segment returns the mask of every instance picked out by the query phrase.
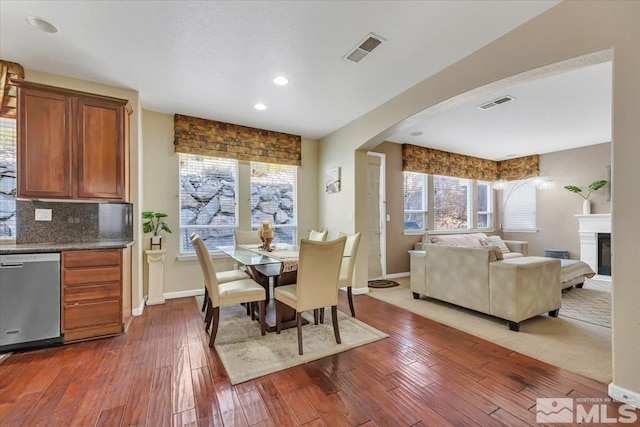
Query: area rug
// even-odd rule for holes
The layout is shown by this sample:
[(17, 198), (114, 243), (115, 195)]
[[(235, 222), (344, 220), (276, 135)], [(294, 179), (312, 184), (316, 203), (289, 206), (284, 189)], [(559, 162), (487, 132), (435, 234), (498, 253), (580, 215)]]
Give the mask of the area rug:
[(573, 288), (567, 291), (563, 291), (562, 298), (562, 307), (559, 314), (562, 316), (605, 327), (611, 329), (611, 285), (610, 283), (588, 279), (582, 288)]
[(372, 280), (368, 282), (368, 287), (373, 288), (387, 288), (400, 286), (397, 282), (389, 280)]
[[(388, 335), (358, 320), (338, 311), (338, 322), (342, 344), (336, 343), (332, 325), (331, 310), (326, 310), (324, 324), (314, 325), (312, 313), (302, 314), (311, 323), (302, 327), (303, 346), (304, 354), (298, 355), (297, 328), (283, 330), (279, 335), (274, 332), (261, 336), (258, 323), (247, 316), (244, 307), (237, 305), (220, 308), (220, 325), (216, 339), (215, 348), (226, 369), (230, 382), (234, 385), (265, 375), (315, 360), (388, 337)], [(195, 297), (200, 308), (202, 303), (202, 297)]]
[[(397, 280), (400, 286), (388, 289), (371, 289), (368, 295), (441, 323), (550, 364), (603, 383), (608, 383), (612, 381), (611, 329), (563, 316), (554, 318), (543, 315), (521, 322), (520, 332), (510, 332), (506, 321), (470, 310), (422, 296), (419, 300), (414, 299), (409, 286), (409, 278), (402, 278)], [(577, 289), (570, 292), (581, 291)]]

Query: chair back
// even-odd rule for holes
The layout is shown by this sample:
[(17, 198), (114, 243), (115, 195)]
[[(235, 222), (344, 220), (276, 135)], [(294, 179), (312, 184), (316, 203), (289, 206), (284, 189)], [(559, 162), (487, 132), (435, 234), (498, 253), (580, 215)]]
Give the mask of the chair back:
[(192, 244), (195, 249), (199, 263), (201, 267), (204, 278), (205, 285), (208, 291), (209, 296), (211, 299), (213, 307), (218, 307), (220, 304), (219, 292), (218, 287), (218, 282), (214, 266), (208, 250), (204, 242), (198, 234), (194, 233), (191, 236), (191, 240)]
[(346, 240), (341, 267), (339, 283), (340, 286), (352, 285), (352, 278), (361, 236), (361, 232), (351, 235), (340, 232), (339, 237), (345, 236)]
[(298, 311), (304, 311), (312, 309), (337, 305), (338, 293), (338, 281), (346, 237), (342, 236), (335, 240), (325, 242), (303, 239), (300, 246), (297, 279), (297, 289)]
[(308, 240), (317, 241), (326, 241), (326, 240), (328, 236), (328, 231), (321, 231), (311, 230)]
[(241, 245), (256, 244), (261, 244), (262, 242), (259, 236), (257, 231), (243, 231), (234, 229), (234, 242), (235, 246)]

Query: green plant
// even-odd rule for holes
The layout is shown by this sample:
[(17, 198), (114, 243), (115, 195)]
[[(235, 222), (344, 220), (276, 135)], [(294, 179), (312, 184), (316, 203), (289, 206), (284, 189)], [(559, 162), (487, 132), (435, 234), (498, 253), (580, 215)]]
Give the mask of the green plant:
[(603, 187), (607, 184), (607, 180), (599, 180), (592, 183), (588, 186), (589, 191), (586, 195), (582, 194), (582, 189), (576, 186), (570, 185), (565, 186), (564, 188), (569, 191), (577, 194), (586, 200), (588, 200), (591, 193), (598, 190)]
[(158, 212), (149, 211), (145, 211), (141, 214), (143, 221), (143, 233), (153, 233), (154, 236), (159, 236), (161, 231), (164, 231), (168, 233), (172, 233), (168, 225), (164, 220), (168, 215), (164, 213)]

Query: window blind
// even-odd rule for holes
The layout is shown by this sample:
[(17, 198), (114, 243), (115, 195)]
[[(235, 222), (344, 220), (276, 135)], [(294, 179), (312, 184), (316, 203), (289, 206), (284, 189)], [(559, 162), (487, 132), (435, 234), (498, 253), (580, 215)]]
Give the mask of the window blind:
[(426, 230), (428, 206), (427, 205), (427, 175), (422, 173), (404, 172), (404, 230)]
[(520, 180), (518, 181), (509, 181), (503, 193), (503, 229), (512, 231), (521, 230), (535, 230), (537, 226), (536, 223), (536, 188), (533, 180)]
[(238, 226), (237, 185), (238, 164), (236, 160), (189, 154), (180, 154), (180, 168), (179, 179), (181, 252), (194, 252), (189, 236), (192, 232), (199, 233), (209, 250), (217, 250), (217, 246), (233, 245), (233, 230)]

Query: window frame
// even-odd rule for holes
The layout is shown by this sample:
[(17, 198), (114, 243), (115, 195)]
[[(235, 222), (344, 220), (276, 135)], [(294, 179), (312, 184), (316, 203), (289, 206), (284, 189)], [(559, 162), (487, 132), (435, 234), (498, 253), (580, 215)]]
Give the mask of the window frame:
[[(405, 235), (418, 234), (423, 234), (428, 230), (429, 208), (429, 195), (428, 174), (413, 172), (403, 171), (403, 232)], [(406, 190), (405, 186), (407, 173), (417, 176), (421, 176), (423, 180), (422, 203), (424, 209), (419, 210), (413, 209), (408, 209), (404, 208), (406, 201), (404, 197)], [(412, 214), (422, 214), (424, 218), (423, 220), (424, 226), (423, 228), (406, 228), (405, 226), (407, 222), (406, 217), (407, 213)]]

